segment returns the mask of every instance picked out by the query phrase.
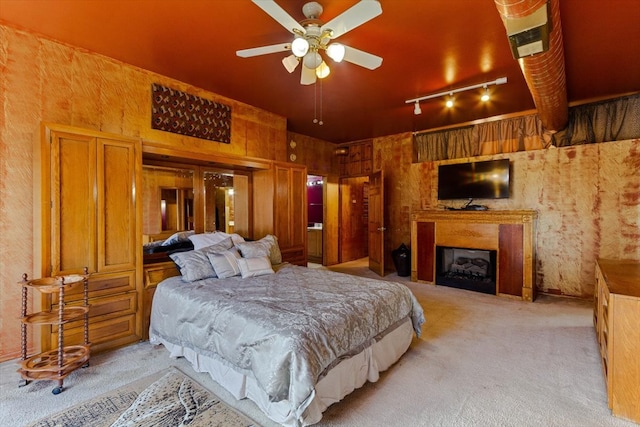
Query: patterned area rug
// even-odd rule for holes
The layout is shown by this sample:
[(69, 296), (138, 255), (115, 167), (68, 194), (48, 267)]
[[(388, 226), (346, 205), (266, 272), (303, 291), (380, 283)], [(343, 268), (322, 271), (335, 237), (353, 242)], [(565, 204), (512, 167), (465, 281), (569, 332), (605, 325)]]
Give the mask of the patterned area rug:
[(39, 420), (29, 427), (77, 426), (92, 427), (157, 426), (161, 427), (178, 426), (203, 427), (260, 427), (256, 423), (227, 405), (211, 392), (176, 368), (172, 367), (153, 376), (156, 380), (149, 385), (149, 378), (139, 380), (133, 383)]

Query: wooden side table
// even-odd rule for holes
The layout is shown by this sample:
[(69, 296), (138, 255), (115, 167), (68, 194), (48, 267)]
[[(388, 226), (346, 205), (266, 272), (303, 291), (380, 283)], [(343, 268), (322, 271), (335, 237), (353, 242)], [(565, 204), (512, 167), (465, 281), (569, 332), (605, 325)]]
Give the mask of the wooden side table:
[[(30, 381), (46, 379), (58, 381), (58, 385), (51, 392), (56, 395), (63, 391), (63, 379), (78, 368), (88, 366), (90, 354), (90, 346), (88, 334), (88, 315), (89, 311), (88, 296), (88, 272), (86, 267), (83, 275), (72, 275), (51, 277), (32, 280), (28, 280), (27, 274), (23, 274), (23, 280), (18, 283), (22, 285), (21, 330), (21, 362), (18, 371), (23, 379), (19, 386), (27, 385)], [(27, 325), (58, 325), (58, 345), (56, 349), (27, 356)], [(47, 294), (58, 294), (58, 308), (48, 311), (27, 314), (28, 289)], [(64, 325), (69, 322), (84, 318), (84, 345), (64, 345)], [(65, 306), (65, 292), (82, 284), (84, 288), (84, 304), (80, 306)]]

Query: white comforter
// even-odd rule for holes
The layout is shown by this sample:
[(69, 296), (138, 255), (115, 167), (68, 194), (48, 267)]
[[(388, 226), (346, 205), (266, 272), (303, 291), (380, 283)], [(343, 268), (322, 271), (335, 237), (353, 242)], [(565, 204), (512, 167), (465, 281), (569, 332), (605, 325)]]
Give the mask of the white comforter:
[(411, 318), (415, 332), (419, 335), (424, 318), (423, 310), (409, 289), (402, 284), (358, 277), (323, 270), (287, 265), (278, 268), (277, 273), (249, 279), (237, 277), (226, 279), (207, 279), (190, 283), (183, 282), (179, 276), (168, 279), (159, 284), (153, 299), (150, 333), (171, 343), (189, 348), (201, 354), (214, 358), (255, 379), (273, 402), (287, 400), (294, 411), (298, 412), (305, 407), (313, 396), (314, 386), (326, 371), (343, 359), (359, 352), (407, 317)]

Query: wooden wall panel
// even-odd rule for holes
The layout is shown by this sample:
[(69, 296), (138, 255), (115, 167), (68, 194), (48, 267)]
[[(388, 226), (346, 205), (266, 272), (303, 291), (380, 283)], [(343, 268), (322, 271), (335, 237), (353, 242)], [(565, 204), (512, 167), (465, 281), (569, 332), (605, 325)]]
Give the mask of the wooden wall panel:
[(412, 280), (421, 280), (430, 282), (434, 282), (434, 273), (435, 269), (434, 262), (435, 257), (433, 256), (435, 249), (435, 222), (421, 222), (416, 224), (416, 233), (415, 237), (420, 243), (420, 248), (415, 258), (417, 264), (412, 267), (412, 276)]
[(411, 223), (410, 216), (412, 212), (413, 199), (420, 186), (418, 182), (414, 180), (411, 172), (413, 154), (412, 137), (410, 133), (403, 133), (373, 140), (373, 171), (384, 170), (385, 178), (385, 228), (385, 269), (393, 271), (394, 266), (390, 252), (404, 243), (409, 247), (411, 243)]
[(500, 224), (499, 228), (498, 277), (499, 287), (498, 292), (520, 297), (524, 294), (522, 290), (523, 286), (524, 260), (523, 245), (524, 239), (523, 226), (520, 224)]
[[(309, 174), (314, 175), (326, 176), (331, 175), (338, 175), (338, 158), (334, 153), (336, 145), (326, 141), (292, 132), (288, 132), (286, 148), (287, 150), (287, 161), (293, 163), (301, 164), (306, 166)], [(295, 155), (295, 161), (289, 156)]]

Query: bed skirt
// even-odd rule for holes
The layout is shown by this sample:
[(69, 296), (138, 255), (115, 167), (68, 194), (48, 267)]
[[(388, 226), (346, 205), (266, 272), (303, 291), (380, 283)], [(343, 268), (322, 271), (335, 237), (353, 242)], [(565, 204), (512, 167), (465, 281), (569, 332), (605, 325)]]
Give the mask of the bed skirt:
[(191, 349), (167, 342), (150, 333), (150, 343), (155, 344), (163, 344), (173, 358), (183, 357), (191, 363), (195, 371), (209, 373), (213, 380), (222, 386), (238, 399), (249, 398), (272, 420), (282, 425), (295, 427), (315, 424), (321, 420), (322, 414), (330, 405), (339, 401), (356, 389), (364, 385), (366, 381), (375, 382), (379, 379), (379, 373), (387, 369), (407, 351), (412, 340), (414, 332), (411, 320), (407, 319), (395, 329), (359, 353), (337, 364), (320, 379), (309, 399), (298, 408), (293, 409), (288, 401), (271, 402), (268, 396), (258, 385), (254, 378), (240, 373), (212, 358), (198, 354)]

